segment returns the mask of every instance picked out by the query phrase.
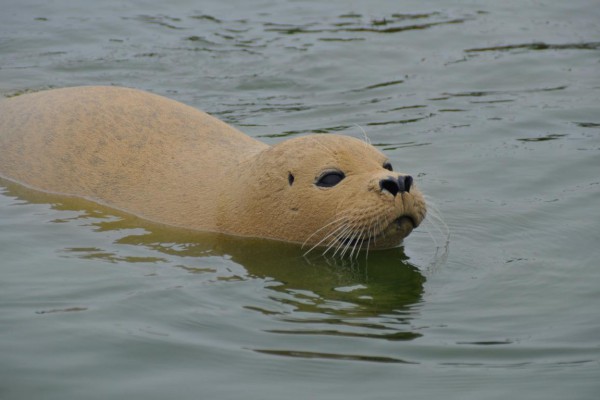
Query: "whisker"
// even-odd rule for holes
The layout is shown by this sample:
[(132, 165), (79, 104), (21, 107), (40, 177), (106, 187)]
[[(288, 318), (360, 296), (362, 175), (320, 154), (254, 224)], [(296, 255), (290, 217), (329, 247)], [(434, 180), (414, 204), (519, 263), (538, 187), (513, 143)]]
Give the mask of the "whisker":
[[(351, 250), (349, 256), (350, 259), (353, 259), (355, 251), (359, 248), (362, 243), (363, 231), (361, 230), (357, 236), (357, 232), (356, 228), (354, 232), (353, 233), (351, 241), (350, 239), (348, 250), (352, 249)], [(358, 252), (356, 254), (358, 257)]]
[(426, 201), (427, 207), (427, 213), (430, 214), (437, 215), (435, 216), (441, 217), (441, 212), (438, 207), (435, 201), (432, 197), (427, 195), (423, 195)]
[(435, 212), (431, 212), (433, 213), (429, 213), (425, 219), (433, 220), (433, 221), (441, 223), (443, 228), (444, 228), (444, 231), (448, 231), (449, 229), (447, 225), (441, 216), (441, 215)]
[[(436, 239), (429, 229), (424, 229), (424, 230), (432, 241), (435, 247), (438, 247), (438, 244)], [(427, 220), (428, 221), (424, 221), (435, 228), (434, 224), (431, 221)]]
[(366, 144), (370, 145), (372, 144), (371, 141), (366, 132), (361, 126), (355, 123), (353, 124), (360, 129), (363, 135), (363, 139)]
[(376, 230), (378, 226), (380, 217), (377, 217), (377, 219), (373, 221), (372, 222), (372, 232), (371, 236), (373, 239), (373, 244), (376, 245), (377, 243), (377, 237)]
[[(432, 220), (428, 219), (424, 220), (435, 229), (440, 235), (443, 238), (446, 245), (449, 243), (450, 237), (450, 232), (449, 228), (444, 221), (440, 218), (436, 219)], [(442, 225), (443, 229), (437, 224), (439, 223), (443, 224)], [(437, 241), (434, 240), (434, 242), (437, 246)], [(429, 236), (432, 236), (431, 232)]]
[[(340, 245), (339, 240), (340, 235), (343, 235), (346, 230), (349, 229), (347, 225), (344, 225), (340, 227), (340, 228), (328, 235), (331, 239), (329, 245), (328, 245), (326, 250), (321, 254), (323, 255), (327, 254), (326, 253), (337, 245), (338, 250)], [(333, 253), (334, 257), (337, 252), (338, 251), (337, 250)], [(335, 234), (335, 236), (331, 237), (331, 236)]]
[(380, 218), (378, 215), (377, 219), (371, 221), (367, 229), (367, 242), (365, 258), (367, 261), (370, 248), (371, 241), (372, 239), (375, 245), (376, 243), (376, 235), (375, 226), (378, 222)]
[(338, 218), (337, 218), (318, 229), (309, 236), (303, 243), (302, 247), (314, 236), (319, 232), (331, 225), (341, 221), (346, 218), (348, 218), (346, 216), (342, 216)]
[(356, 258), (358, 258), (359, 251), (357, 251), (355, 250), (359, 249), (362, 244), (363, 240), (364, 235), (365, 237), (365, 232), (363, 229), (360, 234), (354, 244), (354, 246), (350, 254), (350, 258), (353, 258), (354, 252), (356, 251)]
[(340, 237), (343, 237), (345, 234), (350, 228), (348, 224), (344, 224), (334, 231), (330, 233), (331, 234), (327, 236), (330, 238), (330, 242), (326, 250), (321, 254), (324, 255), (330, 250), (335, 247), (336, 249), (333, 255), (334, 257), (335, 255), (339, 249), (340, 245)]
[[(303, 254), (306, 255), (319, 246), (328, 239), (332, 237), (330, 236), (336, 235), (340, 231), (345, 229), (347, 225), (342, 223), (342, 224), (334, 229), (330, 232), (318, 242), (314, 245), (307, 251)], [(343, 217), (333, 222), (341, 222), (344, 218)], [(327, 225), (326, 226), (332, 225), (331, 224), (331, 223)], [(319, 231), (323, 229), (322, 227)], [(328, 248), (326, 251), (330, 250)], [(314, 233), (313, 235), (310, 236), (314, 236)]]
[(368, 256), (370, 247), (371, 239), (374, 237), (370, 233), (371, 228), (373, 224), (373, 221), (371, 221), (367, 231), (367, 243), (365, 256), (365, 260), (368, 260)]
[(357, 237), (355, 231), (354, 234), (349, 242), (348, 246), (348, 250), (350, 250), (349, 257), (351, 259), (352, 259), (357, 246), (360, 242), (361, 235), (360, 233)]
[(348, 240), (351, 236), (353, 232), (353, 229), (350, 225), (346, 230), (342, 232), (338, 238), (341, 244), (340, 245), (336, 250), (333, 255), (334, 256), (337, 254), (340, 249), (343, 249), (341, 253), (340, 252), (340, 257), (343, 257), (347, 250), (349, 246), (349, 244)]
[[(385, 238), (385, 233), (382, 221), (383, 218), (379, 218), (378, 216), (377, 223), (377, 231), (382, 232), (383, 234), (383, 238)], [(377, 236), (374, 237), (377, 238)]]
[(440, 223), (444, 229), (443, 232), (440, 227), (433, 225), (443, 236), (449, 232), (449, 229), (442, 217), (442, 214), (437, 205), (434, 199), (430, 196), (424, 194), (423, 197), (425, 198), (427, 206), (427, 214), (425, 220), (429, 219)]

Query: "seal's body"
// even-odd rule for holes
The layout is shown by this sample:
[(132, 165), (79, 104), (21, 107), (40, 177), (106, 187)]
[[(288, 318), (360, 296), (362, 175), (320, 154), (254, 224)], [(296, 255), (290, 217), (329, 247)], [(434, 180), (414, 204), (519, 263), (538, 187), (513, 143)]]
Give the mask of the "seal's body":
[(78, 87), (28, 94), (0, 101), (0, 176), (44, 191), (86, 198), (129, 212), (153, 221), (192, 229), (267, 238), (347, 249), (361, 247), (391, 247), (397, 245), (425, 217), (425, 203), (410, 177), (392, 172), (384, 155), (371, 146), (357, 139), (335, 135), (312, 135), (290, 139), (271, 147), (200, 111), (170, 99), (137, 90), (113, 87)]

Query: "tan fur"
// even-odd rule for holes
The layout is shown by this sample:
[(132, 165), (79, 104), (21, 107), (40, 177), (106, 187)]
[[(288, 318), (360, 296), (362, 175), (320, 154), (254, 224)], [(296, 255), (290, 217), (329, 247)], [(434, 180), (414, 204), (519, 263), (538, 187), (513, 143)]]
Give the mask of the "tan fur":
[[(86, 198), (124, 210), (153, 221), (199, 230), (268, 238), (314, 245), (340, 247), (340, 242), (354, 239), (369, 248), (396, 246), (425, 217), (425, 203), (417, 188), (394, 196), (379, 187), (379, 180), (399, 174), (384, 170), (385, 156), (371, 146), (357, 139), (335, 135), (312, 135), (290, 139), (271, 147), (198, 110), (169, 99), (137, 90), (112, 87), (78, 87), (28, 94), (0, 101), (0, 176), (49, 192)], [(327, 169), (339, 169), (345, 173), (345, 179), (333, 188), (322, 188), (315, 185), (316, 179)], [(403, 215), (410, 217), (412, 223), (407, 219), (397, 221)], [(294, 178), (293, 184), (288, 183), (290, 173)]]

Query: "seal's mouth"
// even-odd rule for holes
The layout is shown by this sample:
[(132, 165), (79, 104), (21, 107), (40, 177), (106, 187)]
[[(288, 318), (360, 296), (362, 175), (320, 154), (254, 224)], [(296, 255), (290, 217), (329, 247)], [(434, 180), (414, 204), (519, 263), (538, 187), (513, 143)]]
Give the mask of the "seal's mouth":
[(412, 229), (416, 228), (418, 225), (413, 217), (413, 216), (408, 215), (404, 215), (399, 217), (392, 222), (392, 224), (395, 224), (399, 226), (405, 223), (405, 221), (409, 222), (412, 226)]
[(382, 232), (377, 235), (374, 239), (379, 240), (380, 238), (385, 240), (387, 238), (393, 240), (398, 240), (398, 244), (407, 236), (412, 232), (412, 230), (418, 226), (413, 216), (409, 215), (402, 215), (391, 222)]
[(390, 224), (378, 233), (374, 235), (367, 236), (363, 235), (348, 237), (341, 240), (342, 244), (348, 246), (366, 246), (386, 248), (398, 246), (406, 236), (412, 232), (412, 230), (418, 226), (414, 217), (410, 215), (401, 215), (390, 223)]

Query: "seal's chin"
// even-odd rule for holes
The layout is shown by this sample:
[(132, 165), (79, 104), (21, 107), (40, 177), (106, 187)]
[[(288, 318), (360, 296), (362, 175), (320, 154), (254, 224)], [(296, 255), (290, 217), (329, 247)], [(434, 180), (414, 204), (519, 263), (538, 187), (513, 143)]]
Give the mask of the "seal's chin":
[(374, 238), (374, 248), (390, 248), (399, 246), (404, 238), (408, 236), (417, 225), (415, 219), (409, 215), (402, 215), (391, 222), (382, 232), (378, 237)]
[(409, 227), (411, 232), (418, 225), (413, 217), (408, 215), (403, 215), (394, 220), (390, 225), (392, 225), (400, 229), (405, 229)]

